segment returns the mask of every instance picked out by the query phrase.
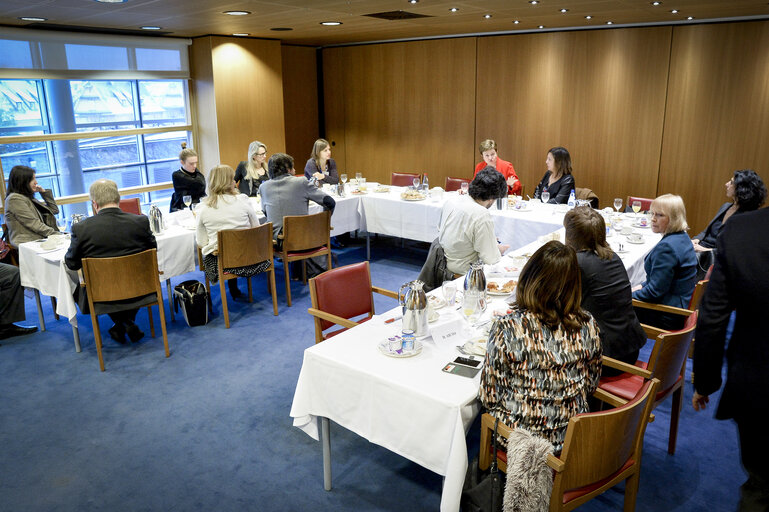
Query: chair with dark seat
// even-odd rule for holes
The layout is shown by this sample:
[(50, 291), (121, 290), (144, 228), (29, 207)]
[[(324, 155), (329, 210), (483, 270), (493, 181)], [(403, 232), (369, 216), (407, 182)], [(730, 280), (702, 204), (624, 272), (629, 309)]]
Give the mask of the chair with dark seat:
[[(273, 257), (272, 223), (267, 223), (253, 228), (221, 230), (217, 233), (218, 247), (214, 253), (217, 257), (218, 277), (222, 306), (226, 328), (230, 327), (227, 299), (225, 289), (225, 281), (239, 277), (223, 270), (252, 265), (265, 261), (270, 262), (269, 270), (265, 271), (267, 275), (267, 288), (271, 295), (272, 299), (274, 315), (278, 316), (275, 276)], [(253, 302), (251, 277), (247, 277), (249, 302)], [(205, 284), (210, 296), (210, 282), (206, 276)]]
[(119, 204), (119, 208), (123, 211), (127, 213), (131, 213), (139, 215), (143, 214), (142, 213), (140, 203), (140, 199), (137, 197), (134, 198), (120, 199)]
[(652, 198), (648, 198), (632, 196), (628, 196), (627, 199), (625, 212), (632, 212), (632, 201), (641, 201), (641, 212), (648, 212), (654, 199)]
[(97, 316), (116, 311), (115, 304), (100, 304), (107, 302), (133, 300), (122, 309), (133, 309), (147, 306), (152, 338), (155, 334), (151, 306), (158, 306), (166, 358), (170, 356), (167, 335), (162, 293), (159, 276), (156, 249), (150, 249), (142, 252), (126, 256), (107, 258), (83, 258), (83, 273), (99, 362), (100, 371), (105, 371), (102, 350), (102, 338)]
[[(643, 442), (646, 426), (650, 420), (654, 395), (659, 385), (658, 379), (646, 379), (642, 384), (635, 396), (627, 403), (613, 409), (576, 415), (569, 420), (562, 452), (559, 456), (548, 454), (545, 464), (555, 471), (549, 506), (549, 511), (568, 511), (578, 507), (626, 479), (624, 503), (624, 511), (630, 512), (634, 510), (639, 485)], [(496, 419), (486, 412), (482, 417), (481, 436), (481, 449), (479, 457), (479, 467), (482, 471), (488, 467), (493, 456), (491, 443)], [(499, 470), (506, 472), (508, 460), (505, 449), (498, 449), (496, 453)], [(497, 429), (498, 436), (507, 439), (513, 430), (500, 422)], [(598, 391), (594, 396), (603, 400), (603, 394)]]
[(456, 191), (461, 189), (461, 185), (466, 182), (469, 186), (471, 179), (460, 178), (454, 177), (447, 177), (445, 181), (445, 186), (444, 188), (446, 192)]
[(413, 186), (413, 179), (416, 178), (421, 179), (421, 175), (418, 173), (409, 173), (391, 172), (391, 186)]
[[(309, 280), (312, 307), (307, 310), (314, 318), (316, 343), (323, 341), (361, 323), (369, 319), (375, 314), (373, 292), (397, 299), (397, 293), (381, 288), (372, 286), (368, 261), (331, 269)], [(343, 327), (325, 334), (322, 332), (338, 324)], [(361, 317), (366, 314), (366, 317), (355, 321), (350, 319)]]
[(325, 255), (327, 259), (327, 268), (331, 270), (332, 264), (330, 238), (331, 227), (330, 223), (331, 213), (327, 210), (311, 215), (287, 216), (283, 217), (283, 231), (277, 238), (282, 241), (282, 248), (275, 250), (283, 263), (288, 307), (291, 307), (290, 270), (289, 262), (302, 260), (302, 281), (307, 284), (306, 269), (306, 259)]

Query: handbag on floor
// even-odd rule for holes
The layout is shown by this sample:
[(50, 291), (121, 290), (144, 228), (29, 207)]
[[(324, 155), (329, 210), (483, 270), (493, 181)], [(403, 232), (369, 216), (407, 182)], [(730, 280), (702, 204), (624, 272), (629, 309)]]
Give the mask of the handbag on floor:
[(481, 471), (478, 466), (479, 461), (477, 457), (472, 460), (468, 468), (461, 497), (460, 505), (462, 512), (501, 512), (502, 508), (504, 492), (504, 479), (497, 467), (497, 428), (499, 420), (496, 418), (492, 444), (493, 448), (491, 465), (488, 471)]
[(178, 313), (180, 305), (185, 320), (189, 326), (197, 326), (207, 324), (209, 315), (208, 304), (208, 293), (203, 283), (196, 280), (187, 280), (174, 287), (173, 299), (174, 305), (174, 311)]

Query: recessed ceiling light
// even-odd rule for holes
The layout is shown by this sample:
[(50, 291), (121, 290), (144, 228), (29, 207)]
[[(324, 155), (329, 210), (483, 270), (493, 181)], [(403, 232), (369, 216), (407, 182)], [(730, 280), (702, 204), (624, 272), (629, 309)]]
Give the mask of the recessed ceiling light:
[(677, 14), (679, 11), (676, 9), (674, 9), (670, 11), (672, 14)]
[(538, 0), (529, 0), (529, 3), (533, 5), (535, 5), (539, 3)]
[(162, 28), (158, 26), (141, 26), (140, 28), (143, 30), (159, 30)]
[(224, 11), (224, 15), (225, 14), (233, 16), (242, 16), (251, 14), (251, 12), (249, 11)]
[(586, 19), (590, 20), (591, 18), (592, 20), (592, 16), (590, 15), (586, 15), (585, 18)]
[(451, 13), (452, 12), (457, 12), (459, 9), (455, 7), (453, 7), (449, 9)]
[(518, 24), (521, 22), (518, 20), (514, 20), (513, 22), (514, 24)]
[(342, 25), (342, 22), (336, 21), (323, 21), (325, 22), (320, 22), (321, 25), (328, 26), (335, 26)]
[(687, 20), (693, 20), (694, 18), (693, 16), (689, 16), (688, 15)]
[(419, 2), (419, 0), (408, 0), (408, 3), (413, 4), (415, 4)]
[(606, 23), (607, 25), (611, 25), (614, 23), (611, 21), (607, 21)]
[(246, 36), (249, 36), (249, 33), (234, 33), (231, 35), (235, 36), (240, 37)]
[(662, 4), (662, 2), (660, 1), (654, 1), (650, 3), (654, 6), (658, 6)]
[(100, 3), (124, 3), (128, 0), (94, 0)]
[(19, 17), (18, 19), (25, 21), (42, 22), (47, 21), (47, 18), (37, 17)]
[(489, 19), (493, 17), (492, 16), (491, 14), (485, 14), (484, 17), (485, 19)]
[(543, 25), (539, 25), (538, 28), (541, 29), (545, 28), (545, 26)]
[(567, 10), (569, 9), (564, 8), (560, 9), (561, 14), (562, 13), (565, 13), (569, 11)]

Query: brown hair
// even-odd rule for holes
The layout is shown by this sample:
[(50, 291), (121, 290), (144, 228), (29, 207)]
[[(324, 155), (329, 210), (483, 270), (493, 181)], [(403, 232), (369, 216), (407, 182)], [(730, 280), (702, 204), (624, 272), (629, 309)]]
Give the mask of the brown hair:
[(580, 206), (568, 211), (564, 217), (564, 221), (566, 245), (577, 251), (591, 251), (598, 255), (601, 259), (609, 260), (612, 258), (613, 252), (606, 241), (606, 227), (603, 217), (589, 206)]
[(218, 199), (225, 195), (238, 195), (233, 186), (235, 171), (229, 166), (220, 164), (211, 169), (206, 178), (208, 195), (205, 199), (206, 205), (212, 208), (217, 208)]
[(479, 146), (479, 151), (481, 155), (486, 151), (488, 151), (492, 149), (496, 151), (497, 151), (497, 146), (495, 141), (491, 139), (487, 139), (483, 141), (482, 141)]
[(516, 290), (516, 306), (532, 313), (544, 324), (555, 331), (561, 324), (566, 330), (573, 331), (578, 329), (591, 317), (581, 307), (581, 278), (576, 254), (574, 250), (557, 241), (550, 241), (534, 253), (522, 270)]
[(553, 155), (556, 170), (555, 175), (561, 176), (572, 174), (572, 167), (570, 155), (567, 149), (563, 147), (553, 147), (547, 152)]
[(311, 154), (311, 158), (316, 164), (321, 173), (325, 170), (321, 167), (320, 156), (320, 152), (331, 146), (327, 140), (321, 138), (316, 140), (313, 146)]
[(185, 161), (190, 157), (197, 157), (198, 155), (193, 149), (189, 149), (187, 148), (187, 144), (186, 142), (182, 142), (181, 144), (182, 150), (179, 154), (179, 160), (184, 162)]

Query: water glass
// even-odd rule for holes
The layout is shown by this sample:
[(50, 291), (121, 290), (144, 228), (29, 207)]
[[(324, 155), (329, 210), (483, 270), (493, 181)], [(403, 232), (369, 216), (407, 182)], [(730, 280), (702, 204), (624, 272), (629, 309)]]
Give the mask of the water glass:
[(191, 195), (184, 195), (183, 198), (183, 203), (184, 203), (186, 207), (190, 207), (190, 206), (192, 203), (192, 199)]
[(462, 312), (463, 314), (471, 325), (477, 322), (480, 315), (479, 305), (480, 295), (477, 291), (466, 290), (462, 300)]
[(460, 186), (460, 193), (461, 195), (465, 195), (468, 194), (469, 186), (470, 185), (466, 182), (462, 182)]
[(620, 198), (615, 198), (613, 204), (614, 207), (617, 212), (619, 213), (620, 209), (622, 208), (623, 200)]
[(442, 285), (442, 291), (444, 298), (449, 308), (455, 304), (457, 288), (455, 281), (444, 281)]
[(412, 182), (415, 190), (418, 190), (419, 188), (420, 183), (420, 179), (415, 177), (416, 178), (413, 178)]
[(346, 183), (348, 178), (346, 173), (342, 173), (340, 176), (340, 180), (342, 184), (344, 184)]
[(548, 203), (550, 198), (550, 194), (549, 191), (545, 190), (544, 189), (541, 193), (541, 202), (544, 203)]
[(360, 172), (358, 172), (355, 174), (357, 182), (359, 183), (362, 177), (362, 173)]
[(62, 232), (66, 231), (67, 224), (67, 220), (66, 217), (62, 216), (63, 217), (57, 217), (57, 226), (60, 232)]

